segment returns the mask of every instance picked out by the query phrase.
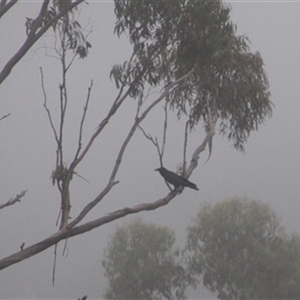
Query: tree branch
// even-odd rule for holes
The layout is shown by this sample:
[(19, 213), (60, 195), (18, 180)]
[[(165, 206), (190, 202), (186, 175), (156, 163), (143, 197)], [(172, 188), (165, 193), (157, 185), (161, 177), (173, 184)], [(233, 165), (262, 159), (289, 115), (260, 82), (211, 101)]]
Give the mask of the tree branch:
[(83, 112), (80, 124), (79, 135), (78, 141), (78, 145), (76, 153), (74, 158), (73, 161), (76, 161), (80, 152), (82, 145), (82, 141), (83, 127), (86, 115), (86, 114), (88, 107), (90, 99), (91, 92), (93, 85), (93, 81), (92, 79), (90, 86), (89, 86), (86, 100), (85, 104), (83, 108)]
[(104, 189), (93, 201), (89, 203), (73, 221), (69, 223), (68, 228), (71, 228), (77, 225), (88, 213), (93, 207), (97, 205), (110, 190), (114, 185), (118, 183), (118, 181), (115, 181), (115, 178), (121, 163), (123, 155), (125, 151), (128, 144), (136, 130), (147, 115), (151, 110), (169, 94), (171, 88), (178, 85), (192, 74), (192, 71), (167, 86), (162, 94), (152, 103), (148, 107), (141, 115), (140, 117), (136, 116), (135, 121), (121, 147), (118, 155), (112, 172), (109, 181), (107, 185)]
[[(144, 69), (139, 77), (135, 79), (124, 94), (122, 96), (122, 93), (125, 87), (125, 83), (121, 85), (120, 91), (117, 96), (109, 111), (107, 115), (101, 122), (97, 128), (94, 134), (92, 135), (87, 144), (81, 153), (76, 160), (73, 161), (70, 166), (70, 170), (74, 170), (76, 166), (80, 163), (92, 145), (94, 141), (97, 137), (102, 131), (108, 123), (111, 118), (116, 112), (121, 105), (128, 96), (136, 83), (144, 73), (146, 70)], [(130, 71), (128, 68), (128, 72)]]
[(12, 113), (7, 113), (9, 114), (3, 115), (0, 119), (0, 121), (10, 116), (11, 114)]
[[(120, 166), (124, 152), (129, 142), (139, 125), (152, 109), (170, 93), (170, 89), (178, 85), (192, 74), (193, 70), (189, 72), (189, 73), (175, 81), (164, 88), (164, 92), (152, 103), (148, 107), (140, 116), (136, 116), (135, 121), (132, 127), (122, 145), (116, 160), (109, 182), (102, 192), (82, 210), (80, 214), (67, 226), (62, 226), (59, 231), (46, 239), (38, 243), (26, 248), (1, 260), (0, 261), (0, 270), (39, 253), (56, 244), (60, 241), (86, 232), (119, 218), (123, 217), (128, 214), (137, 213), (141, 211), (158, 209), (158, 207), (166, 205), (177, 195), (171, 192), (167, 196), (152, 203), (148, 203), (137, 205), (131, 208), (125, 208), (103, 217), (76, 227), (76, 226), (87, 214), (92, 208), (100, 202), (103, 198), (118, 181), (115, 181), (115, 177)], [(124, 101), (124, 98), (128, 91), (119, 99)], [(116, 103), (117, 107), (120, 103)]]
[(186, 155), (187, 147), (188, 139), (188, 135), (189, 119), (186, 123), (185, 130), (184, 140), (183, 153), (183, 167), (184, 175), (185, 175), (187, 160), (186, 162), (187, 153)]
[(211, 120), (210, 128), (205, 137), (202, 143), (197, 147), (192, 156), (191, 162), (189, 167), (186, 173), (187, 178), (191, 175), (193, 171), (197, 166), (200, 153), (204, 151), (207, 145), (211, 140), (215, 133), (215, 129), (218, 118), (218, 114), (217, 111), (214, 111)]
[(129, 214), (137, 213), (141, 211), (147, 211), (154, 210), (160, 207), (168, 204), (176, 195), (171, 193), (170, 192), (167, 196), (152, 203), (148, 203), (137, 205), (131, 208), (125, 208), (98, 219), (70, 229), (63, 229), (54, 234), (47, 238), (35, 244), (13, 254), (1, 260), (0, 261), (0, 270), (4, 269), (12, 265), (24, 260), (41, 252), (56, 244), (62, 240), (90, 231), (100, 226), (113, 221), (117, 219), (121, 218)]
[(0, 209), (2, 209), (8, 206), (14, 205), (17, 202), (21, 202), (21, 197), (22, 199), (23, 195), (24, 197), (27, 191), (25, 189), (23, 192), (22, 190), (20, 194), (19, 194), (14, 198), (9, 199), (7, 202), (1, 205), (0, 204)]
[(19, 1), (17, 0), (11, 0), (10, 2), (6, 3), (6, 0), (1, 0), (0, 5), (0, 20), (2, 16), (11, 8)]
[(41, 80), (41, 85), (43, 93), (44, 99), (44, 103), (43, 105), (46, 111), (50, 124), (51, 127), (54, 134), (55, 139), (57, 144), (59, 143), (59, 141), (57, 133), (54, 125), (53, 122), (49, 108), (47, 106), (47, 95), (44, 84), (44, 79), (43, 70), (40, 66)]

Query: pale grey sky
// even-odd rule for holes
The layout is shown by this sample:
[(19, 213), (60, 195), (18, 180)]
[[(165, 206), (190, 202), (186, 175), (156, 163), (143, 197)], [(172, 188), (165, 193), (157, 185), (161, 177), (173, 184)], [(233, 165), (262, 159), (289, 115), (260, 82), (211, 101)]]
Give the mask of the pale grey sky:
[[(203, 154), (190, 180), (199, 186), (200, 192), (187, 189), (167, 206), (151, 212), (139, 214), (145, 220), (168, 226), (176, 231), (179, 244), (183, 245), (185, 229), (203, 203), (220, 201), (231, 196), (248, 196), (268, 203), (282, 219), (283, 225), (291, 232), (300, 233), (299, 203), (300, 185), (300, 133), (299, 102), (300, 88), (300, 37), (299, 2), (276, 2), (245, 1), (232, 3), (232, 21), (238, 25), (238, 34), (246, 34), (252, 42), (252, 50), (261, 52), (270, 82), (271, 99), (275, 106), (273, 117), (251, 135), (244, 154), (235, 151), (226, 138), (215, 136), (212, 158), (204, 165), (208, 153)], [(1, 211), (0, 226), (0, 238), (1, 242), (0, 257), (4, 257), (18, 250), (23, 241), (29, 246), (54, 232), (59, 204), (59, 196), (49, 178), (55, 164), (55, 146), (52, 133), (43, 106), (39, 67), (43, 67), (47, 90), (52, 110), (56, 110), (56, 104), (60, 74), (54, 70), (60, 66), (55, 60), (45, 56), (45, 51), (41, 48), (51, 37), (49, 32), (18, 65), (0, 88), (0, 114), (13, 113), (10, 117), (2, 122), (0, 127), (1, 203), (23, 190), (29, 190), (21, 203)], [(68, 241), (68, 254), (65, 258), (58, 254), (55, 287), (51, 285), (53, 248), (0, 272), (0, 298), (77, 298), (86, 294), (91, 298), (100, 298), (106, 285), (101, 264), (103, 249), (117, 225), (122, 225), (123, 219)], [(70, 153), (65, 162), (70, 162), (73, 154), (78, 124), (89, 83), (92, 78), (94, 82), (86, 134), (91, 134), (100, 121), (116, 93), (113, 83), (108, 78), (111, 67), (127, 58), (130, 48), (125, 40), (120, 40), (112, 34), (114, 23), (113, 4), (106, 2), (92, 2), (82, 6), (82, 25), (92, 24), (93, 31), (89, 39), (93, 46), (87, 60), (77, 61), (69, 81), (73, 84), (70, 93), (74, 100), (70, 109), (70, 116), (67, 120), (67, 127), (70, 135), (66, 149)], [(122, 207), (153, 201), (165, 195), (168, 191), (161, 177), (153, 170), (159, 166), (156, 150), (139, 132), (128, 148), (118, 177), (120, 183), (91, 214), (90, 219), (101, 216)], [(90, 181), (90, 185), (78, 178), (74, 179), (72, 194), (74, 215), (104, 187), (124, 134), (132, 123), (132, 106), (129, 102), (118, 117), (110, 123), (106, 134), (97, 141), (78, 172)], [(25, 38), (25, 16), (34, 16), (40, 3), (24, 2), (17, 5), (1, 22), (0, 35), (1, 44), (0, 67), (4, 64)], [(165, 166), (174, 170), (182, 159), (181, 137), (176, 134), (179, 125), (170, 117), (172, 126), (168, 134), (168, 145), (165, 156)], [(151, 134), (160, 138), (163, 112), (160, 106), (143, 126)], [(199, 142), (190, 141), (189, 154)], [(193, 138), (204, 134), (200, 131), (193, 133)], [(125, 220), (131, 221), (136, 216), (128, 216)], [(63, 246), (61, 242), (59, 249), (61, 254)], [(10, 38), (12, 32), (16, 38)]]

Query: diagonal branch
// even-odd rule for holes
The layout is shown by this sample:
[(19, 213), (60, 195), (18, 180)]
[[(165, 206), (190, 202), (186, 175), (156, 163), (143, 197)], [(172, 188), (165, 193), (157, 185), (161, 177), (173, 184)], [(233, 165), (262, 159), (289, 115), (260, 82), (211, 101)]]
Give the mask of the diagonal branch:
[(175, 194), (169, 193), (167, 196), (152, 203), (148, 203), (137, 205), (131, 208), (125, 208), (119, 211), (114, 212), (108, 215), (103, 217), (76, 227), (69, 229), (63, 229), (54, 234), (47, 238), (33, 245), (26, 248), (22, 248), (22, 250), (15, 253), (7, 257), (0, 260), (0, 270), (4, 269), (10, 266), (33, 256), (47, 249), (61, 241), (77, 235), (82, 234), (98, 227), (107, 223), (111, 222), (115, 220), (123, 217), (129, 214), (137, 213), (141, 211), (147, 211), (154, 210), (160, 207), (168, 204), (175, 196)]
[(210, 142), (212, 138), (215, 134), (216, 130), (215, 129), (218, 118), (218, 114), (217, 111), (214, 111), (213, 115), (212, 113), (211, 122), (209, 128), (209, 130), (206, 135), (203, 141), (195, 150), (192, 156), (191, 162), (189, 167), (186, 173), (187, 178), (191, 175), (193, 171), (197, 166), (200, 153), (204, 151), (206, 147)]
[(6, 3), (6, 0), (1, 0), (0, 5), (0, 20), (2, 16), (11, 8), (19, 1), (17, 0), (11, 0), (10, 2)]
[(73, 161), (76, 161), (80, 152), (80, 151), (82, 147), (82, 141), (83, 127), (86, 115), (87, 112), (90, 99), (91, 92), (93, 85), (93, 81), (92, 79), (90, 86), (89, 86), (86, 100), (85, 104), (83, 108), (83, 112), (80, 124), (79, 135), (78, 141), (78, 145), (76, 153), (74, 158)]
[(0, 209), (2, 209), (9, 206), (13, 205), (17, 202), (21, 202), (21, 197), (22, 199), (23, 195), (24, 197), (27, 191), (25, 190), (23, 191), (21, 191), (20, 194), (19, 194), (14, 198), (12, 198), (5, 203), (0, 205)]
[(7, 113), (9, 114), (3, 115), (1, 118), (0, 116), (0, 121), (10, 116), (11, 114), (12, 113)]
[(46, 111), (49, 121), (51, 127), (57, 144), (59, 144), (59, 141), (57, 133), (52, 119), (51, 113), (47, 105), (47, 95), (44, 84), (44, 76), (42, 67), (40, 67), (41, 79), (41, 85), (44, 98), (44, 103), (43, 105)]
[(187, 161), (186, 160), (187, 155), (186, 151), (187, 152), (188, 136), (189, 120), (186, 122), (184, 138), (183, 155), (183, 169), (185, 175)]

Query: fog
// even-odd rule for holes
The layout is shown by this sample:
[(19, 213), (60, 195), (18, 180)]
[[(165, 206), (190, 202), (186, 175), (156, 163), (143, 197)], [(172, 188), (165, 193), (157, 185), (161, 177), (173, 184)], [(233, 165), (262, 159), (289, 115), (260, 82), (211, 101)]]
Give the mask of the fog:
[[(227, 139), (218, 135), (214, 136), (212, 156), (206, 164), (207, 152), (201, 154), (198, 167), (189, 178), (199, 186), (200, 192), (187, 189), (166, 206), (153, 211), (138, 214), (143, 220), (168, 226), (176, 232), (177, 244), (183, 248), (185, 240), (185, 230), (203, 203), (215, 203), (233, 196), (253, 198), (269, 204), (282, 221), (288, 231), (299, 233), (300, 154), (300, 100), (300, 59), (299, 16), (300, 2), (258, 2), (230, 2), (232, 21), (237, 24), (238, 34), (246, 34), (251, 42), (251, 50), (261, 52), (270, 83), (271, 99), (275, 106), (272, 118), (250, 135), (245, 154), (236, 151)], [(61, 198), (49, 178), (55, 166), (55, 141), (43, 105), (43, 96), (40, 83), (40, 67), (42, 67), (51, 111), (56, 112), (58, 107), (58, 86), (61, 79), (59, 62), (50, 56), (51, 50), (44, 47), (53, 41), (50, 30), (20, 62), (0, 88), (0, 116), (11, 113), (0, 125), (1, 204), (23, 190), (29, 191), (19, 204), (1, 210), (0, 223), (1, 259), (17, 251), (23, 242), (28, 246), (41, 240), (57, 230), (55, 226)], [(83, 235), (68, 240), (66, 256), (62, 256), (64, 242), (59, 243), (57, 260), (55, 286), (52, 285), (53, 247), (31, 258), (1, 271), (0, 276), (0, 298), (77, 298), (87, 295), (91, 298), (101, 298), (107, 285), (101, 264), (104, 248), (117, 226), (135, 219), (135, 214), (108, 224)], [(92, 28), (89, 40), (93, 46), (87, 59), (76, 61), (69, 80), (70, 105), (66, 124), (68, 133), (65, 146), (67, 164), (71, 162), (76, 148), (78, 128), (90, 80), (94, 82), (84, 142), (95, 129), (105, 115), (117, 92), (108, 75), (112, 66), (128, 58), (130, 47), (125, 39), (118, 39), (113, 33), (114, 23), (113, 2), (96, 2), (81, 5), (81, 25)], [(120, 171), (116, 179), (120, 181), (100, 204), (87, 216), (88, 221), (121, 208), (156, 200), (166, 195), (168, 190), (161, 177), (153, 170), (160, 165), (155, 148), (139, 131), (125, 153)], [(72, 211), (73, 217), (101, 191), (106, 184), (125, 134), (132, 124), (135, 113), (134, 104), (128, 102), (122, 110), (109, 124), (105, 134), (98, 139), (77, 172), (87, 179), (89, 183), (75, 176), (71, 187)], [(0, 35), (1, 45), (0, 63), (1, 69), (25, 38), (25, 17), (34, 17), (41, 3), (23, 1), (15, 6), (1, 21)], [(175, 116), (169, 115), (170, 123), (164, 165), (174, 171), (182, 159), (182, 145), (183, 135)], [(161, 139), (161, 129), (164, 113), (161, 106), (155, 109), (142, 126), (148, 133)], [(191, 136), (188, 151), (189, 156), (204, 137), (200, 127)], [(191, 297), (202, 299), (213, 296), (204, 291), (191, 292)]]

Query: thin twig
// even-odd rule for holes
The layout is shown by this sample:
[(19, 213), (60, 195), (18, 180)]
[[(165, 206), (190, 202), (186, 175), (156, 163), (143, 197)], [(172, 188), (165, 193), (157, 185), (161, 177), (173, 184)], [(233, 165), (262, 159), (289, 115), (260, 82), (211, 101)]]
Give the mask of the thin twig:
[(76, 161), (79, 155), (82, 145), (82, 141), (83, 127), (86, 115), (87, 112), (90, 99), (91, 92), (93, 85), (93, 80), (91, 80), (91, 83), (88, 89), (87, 97), (86, 100), (85, 104), (83, 108), (83, 112), (80, 124), (79, 132), (78, 145), (77, 150), (75, 156), (73, 160), (73, 162)]
[(160, 158), (160, 163), (162, 166), (162, 162), (165, 149), (166, 145), (167, 128), (168, 115), (167, 110), (167, 105), (165, 105), (164, 108), (165, 116), (164, 120), (163, 137), (162, 147), (161, 154), (159, 158)]
[(9, 113), (5, 115), (0, 118), (0, 121), (10, 116), (12, 114), (10, 113)]
[(14, 198), (11, 198), (5, 203), (1, 205), (0, 204), (0, 209), (4, 209), (2, 208), (13, 205), (18, 202), (21, 202), (21, 197), (22, 199), (23, 195), (24, 197), (27, 191), (25, 190), (23, 191), (21, 191), (20, 194), (16, 194), (18, 195)]
[(185, 174), (186, 166), (187, 162), (186, 160), (187, 154), (187, 150), (188, 136), (189, 120), (186, 122), (185, 131), (184, 139), (183, 156), (183, 166), (184, 176)]
[[(146, 138), (150, 140), (154, 145), (154, 146), (158, 147), (156, 146), (160, 147), (159, 146), (157, 142), (157, 139), (154, 140), (152, 136), (150, 134), (146, 133), (144, 129), (139, 125), (138, 127), (142, 132)], [(159, 152), (160, 154), (160, 149)]]
[(52, 284), (54, 287), (55, 283), (55, 277), (56, 269), (57, 253), (57, 248), (58, 244), (55, 244), (54, 247), (54, 258), (52, 272)]
[(43, 93), (44, 99), (44, 103), (43, 105), (46, 111), (50, 124), (51, 127), (54, 134), (55, 139), (58, 145), (59, 142), (57, 133), (52, 119), (51, 113), (48, 107), (47, 106), (47, 96), (44, 84), (44, 76), (42, 67), (40, 67), (41, 79), (41, 85)]

